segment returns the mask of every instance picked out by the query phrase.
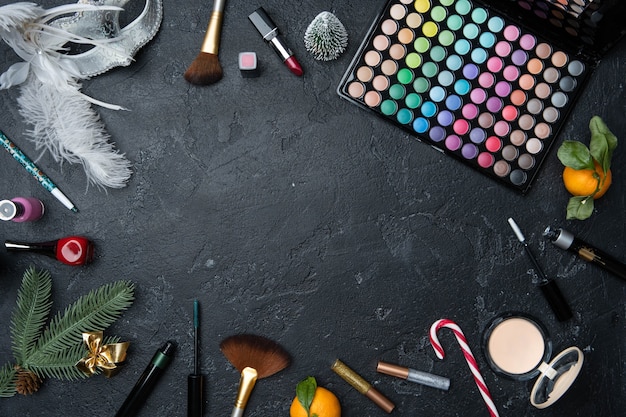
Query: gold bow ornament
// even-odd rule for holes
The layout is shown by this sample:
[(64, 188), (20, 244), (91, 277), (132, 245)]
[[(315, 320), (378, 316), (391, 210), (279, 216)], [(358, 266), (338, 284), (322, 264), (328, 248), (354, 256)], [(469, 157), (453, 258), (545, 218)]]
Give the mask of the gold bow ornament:
[(85, 332), (81, 335), (89, 351), (87, 355), (78, 361), (76, 365), (81, 371), (90, 376), (100, 371), (108, 378), (114, 376), (119, 370), (118, 365), (122, 364), (126, 358), (126, 352), (130, 342), (126, 342), (107, 344), (103, 344), (103, 331)]

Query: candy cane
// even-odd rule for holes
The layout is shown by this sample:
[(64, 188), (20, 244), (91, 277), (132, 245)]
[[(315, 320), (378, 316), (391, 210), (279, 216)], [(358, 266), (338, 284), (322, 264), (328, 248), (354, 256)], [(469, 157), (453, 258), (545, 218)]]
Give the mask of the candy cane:
[(444, 356), (444, 351), (437, 337), (437, 332), (441, 327), (446, 327), (452, 330), (461, 348), (470, 369), (473, 375), (475, 382), (479, 389), (481, 395), (492, 417), (499, 417), (499, 415), (490, 393), (481, 375), (475, 358), (460, 327), (454, 322), (448, 319), (441, 319), (432, 324), (430, 331), (430, 341), (438, 358), (443, 360)]

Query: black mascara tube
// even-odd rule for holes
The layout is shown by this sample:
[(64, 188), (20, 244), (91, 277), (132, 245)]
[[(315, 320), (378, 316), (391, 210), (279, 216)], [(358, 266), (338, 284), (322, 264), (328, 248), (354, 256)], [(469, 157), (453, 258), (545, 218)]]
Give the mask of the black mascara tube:
[(544, 297), (548, 302), (553, 312), (559, 321), (565, 321), (571, 319), (573, 314), (556, 281), (552, 279), (548, 279), (526, 241), (524, 236), (519, 227), (513, 219), (509, 217), (508, 221), (519, 241), (523, 244), (525, 252), (532, 263), (536, 273), (540, 280), (537, 286), (541, 291)]
[(156, 383), (171, 361), (175, 348), (174, 342), (168, 341), (155, 354), (147, 367), (142, 374), (115, 416), (116, 417), (128, 417), (135, 416), (140, 408), (145, 402), (156, 384)]
[(561, 228), (557, 229), (548, 226), (542, 234), (560, 248), (574, 253), (583, 260), (597, 265), (625, 280), (626, 280), (626, 265), (608, 254), (576, 237), (571, 233)]

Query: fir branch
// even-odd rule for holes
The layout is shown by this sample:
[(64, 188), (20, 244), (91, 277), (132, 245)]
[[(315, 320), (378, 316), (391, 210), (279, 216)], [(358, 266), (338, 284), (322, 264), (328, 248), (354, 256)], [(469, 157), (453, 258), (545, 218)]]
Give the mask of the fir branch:
[(75, 380), (88, 377), (75, 366), (77, 362), (87, 354), (87, 349), (81, 340), (81, 343), (57, 352), (49, 354), (42, 358), (40, 363), (31, 361), (28, 366), (28, 370), (35, 373), (40, 377), (64, 379), (67, 380)]
[[(41, 376), (70, 380), (83, 379), (89, 377), (76, 366), (77, 362), (88, 354), (88, 349), (85, 344), (82, 342), (64, 350), (48, 356), (43, 364), (31, 364), (29, 370)], [(120, 338), (115, 335), (110, 337), (105, 337), (103, 341), (103, 345), (120, 342)]]
[(14, 396), (16, 392), (16, 388), (15, 384), (17, 372), (16, 368), (9, 363), (8, 363), (0, 368), (0, 398), (5, 397), (10, 397)]
[(20, 289), (18, 290), (17, 299), (17, 304), (13, 312), (11, 319), (11, 324), (12, 348), (15, 359), (18, 364), (23, 363), (24, 359), (29, 356), (36, 343), (41, 331), (47, 320), (52, 305), (51, 296), (52, 280), (49, 272), (45, 270), (36, 270), (33, 266), (25, 271)]
[(119, 281), (114, 283), (105, 285), (81, 297), (74, 303), (66, 308), (63, 314), (59, 312), (51, 321), (49, 326), (39, 339), (35, 348), (28, 357), (23, 360), (22, 366), (34, 372), (41, 372), (45, 376), (45, 369), (57, 369), (57, 371), (50, 371), (52, 375), (62, 378), (72, 379), (73, 371), (66, 372), (58, 370), (60, 366), (67, 366), (72, 360), (77, 361), (71, 349), (79, 343), (82, 348), (82, 332), (104, 330), (110, 325), (132, 304), (134, 285), (127, 281)]

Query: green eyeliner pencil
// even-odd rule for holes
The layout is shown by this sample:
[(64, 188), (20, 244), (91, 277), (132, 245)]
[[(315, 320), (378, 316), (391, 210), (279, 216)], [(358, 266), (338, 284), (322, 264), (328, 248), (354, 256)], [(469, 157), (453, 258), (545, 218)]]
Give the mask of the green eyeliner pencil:
[(203, 413), (203, 402), (204, 376), (200, 373), (199, 358), (199, 305), (197, 300), (194, 300), (194, 319), (193, 323), (194, 327), (194, 369), (193, 373), (188, 375), (188, 417), (201, 417)]
[(136, 383), (128, 396), (114, 417), (131, 417), (136, 415), (145, 402), (163, 373), (170, 363), (174, 353), (175, 347), (173, 341), (167, 341), (160, 349), (156, 351), (150, 362)]

